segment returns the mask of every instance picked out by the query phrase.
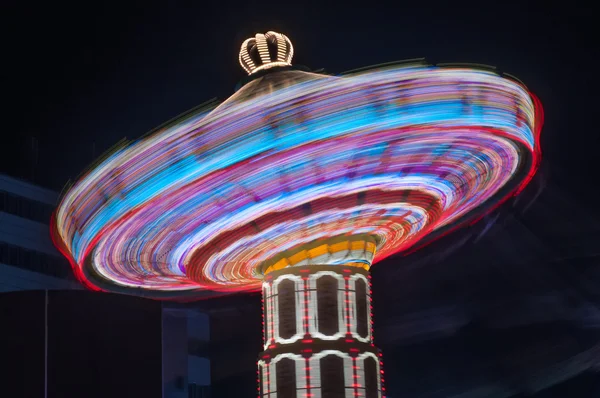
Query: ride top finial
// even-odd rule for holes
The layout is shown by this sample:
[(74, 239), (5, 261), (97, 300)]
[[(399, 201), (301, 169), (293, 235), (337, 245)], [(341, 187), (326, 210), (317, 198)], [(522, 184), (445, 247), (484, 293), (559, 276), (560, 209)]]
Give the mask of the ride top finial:
[(291, 42), (288, 37), (280, 33), (270, 31), (265, 34), (258, 33), (253, 37), (245, 40), (241, 47), (239, 55), (239, 61), (244, 70), (250, 75), (258, 71), (275, 67), (290, 66), (293, 55), (293, 47)]

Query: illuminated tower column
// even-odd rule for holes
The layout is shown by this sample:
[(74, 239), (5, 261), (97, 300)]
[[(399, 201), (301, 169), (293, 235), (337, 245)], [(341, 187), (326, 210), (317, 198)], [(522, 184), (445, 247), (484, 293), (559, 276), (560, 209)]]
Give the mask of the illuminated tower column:
[(312, 265), (286, 268), (268, 273), (263, 284), (263, 318), (264, 350), (258, 358), (259, 398), (351, 398), (358, 397), (375, 398), (384, 396), (382, 369), (379, 350), (372, 344), (370, 275), (362, 268), (340, 265)]

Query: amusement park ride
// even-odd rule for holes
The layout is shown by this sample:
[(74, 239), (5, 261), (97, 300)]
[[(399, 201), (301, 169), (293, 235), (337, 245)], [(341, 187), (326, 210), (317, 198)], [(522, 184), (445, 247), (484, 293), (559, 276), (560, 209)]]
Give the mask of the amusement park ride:
[(469, 225), (519, 191), (530, 181), (540, 162), (539, 136), (543, 121), (541, 104), (519, 81), (489, 70), (463, 67), (439, 67), (422, 64), (390, 64), (340, 76), (321, 75), (292, 65), (293, 47), (288, 37), (272, 31), (245, 40), (240, 51), (239, 62), (248, 74), (245, 84), (226, 101), (197, 108), (147, 136), (123, 145), (102, 159), (67, 190), (54, 216), (52, 226), (55, 243), (70, 260), (77, 276), (88, 288), (160, 299), (188, 301), (220, 293), (262, 291), (264, 348), (258, 359), (259, 397), (384, 397), (385, 391), (381, 354), (373, 344), (370, 267), (388, 256), (421, 246), (461, 226)]

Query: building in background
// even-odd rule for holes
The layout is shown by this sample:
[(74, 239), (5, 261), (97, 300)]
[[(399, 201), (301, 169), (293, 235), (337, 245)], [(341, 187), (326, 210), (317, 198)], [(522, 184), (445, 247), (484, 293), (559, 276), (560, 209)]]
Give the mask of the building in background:
[[(49, 221), (59, 199), (58, 193), (20, 179), (0, 174), (0, 293), (33, 290), (64, 290), (83, 289), (76, 280), (67, 259), (61, 255), (52, 243), (49, 231)], [(210, 385), (210, 361), (204, 348), (199, 351), (197, 347), (206, 347), (209, 341), (209, 321), (207, 315), (197, 310), (184, 308), (170, 308), (166, 302), (162, 307), (162, 367), (163, 379), (161, 397), (166, 398), (208, 398)], [(0, 314), (2, 318), (11, 316), (8, 309)], [(10, 302), (13, 297), (26, 297), (8, 295), (4, 297)], [(105, 306), (109, 306), (112, 300), (107, 300)], [(43, 324), (43, 314), (39, 320)]]
[(176, 304), (163, 303), (162, 322), (162, 346), (163, 398), (209, 398), (211, 390), (211, 363), (207, 349), (210, 339), (210, 325), (208, 313)]
[(30, 290), (81, 289), (80, 285), (76, 281), (67, 260), (58, 251), (52, 243), (49, 232), (49, 224), (52, 212), (57, 204), (58, 193), (6, 175), (0, 174), (0, 292)]

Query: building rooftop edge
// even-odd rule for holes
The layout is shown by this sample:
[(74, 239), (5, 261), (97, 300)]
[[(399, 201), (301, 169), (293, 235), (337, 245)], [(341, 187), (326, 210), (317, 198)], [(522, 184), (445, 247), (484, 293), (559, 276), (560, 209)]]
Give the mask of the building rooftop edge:
[(24, 197), (28, 199), (52, 205), (56, 205), (59, 196), (57, 192), (40, 186), (28, 181), (1, 173), (0, 174), (0, 189), (13, 194)]

